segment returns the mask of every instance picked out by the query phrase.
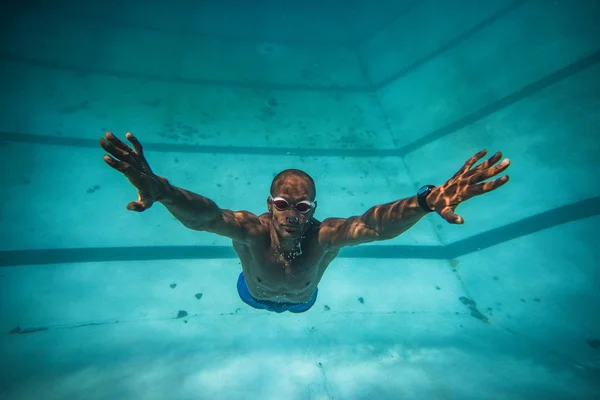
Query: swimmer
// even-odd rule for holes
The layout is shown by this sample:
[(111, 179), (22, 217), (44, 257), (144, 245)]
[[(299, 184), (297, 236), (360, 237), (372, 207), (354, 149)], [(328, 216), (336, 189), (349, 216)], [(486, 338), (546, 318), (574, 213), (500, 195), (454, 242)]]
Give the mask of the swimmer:
[(315, 181), (306, 173), (297, 169), (287, 169), (276, 175), (271, 184), (270, 192), (266, 200), (267, 212), (259, 215), (246, 211), (234, 211), (222, 208), (208, 198), (171, 184), (166, 178), (156, 175), (150, 167), (144, 155), (141, 143), (130, 132), (125, 135), (134, 149), (109, 132), (100, 141), (100, 145), (108, 154), (104, 155), (104, 162), (124, 175), (138, 191), (138, 199), (126, 205), (128, 210), (142, 212), (152, 207), (154, 203), (160, 203), (187, 228), (212, 233), (230, 238), (243, 267), (236, 284), (240, 298), (254, 308), (277, 312), (301, 313), (311, 308), (316, 301), (319, 283), (326, 269), (343, 247), (395, 238), (408, 230), (429, 213), (436, 213), (450, 224), (464, 224), (464, 219), (455, 213), (459, 204), (474, 197), (497, 189), (510, 180), (507, 175), (485, 182), (506, 170), (510, 164), (509, 159), (502, 160), (502, 153), (498, 152), (479, 165), (474, 165), (488, 153), (484, 149), (474, 155), (447, 181), (440, 186), (424, 185), (415, 195), (385, 204), (375, 205), (360, 215), (344, 218), (329, 218), (319, 221), (314, 216), (317, 206)]

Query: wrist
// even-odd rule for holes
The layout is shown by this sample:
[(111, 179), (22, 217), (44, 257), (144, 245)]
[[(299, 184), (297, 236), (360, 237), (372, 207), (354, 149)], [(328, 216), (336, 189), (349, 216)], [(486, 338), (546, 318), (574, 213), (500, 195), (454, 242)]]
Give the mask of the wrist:
[(430, 193), (425, 200), (425, 202), (427, 206), (431, 211), (431, 212), (435, 211), (435, 205), (432, 203), (433, 197)]
[(426, 212), (431, 212), (435, 211), (434, 203), (432, 205), (433, 196), (430, 194), (437, 188), (433, 185), (424, 185), (418, 190), (417, 195), (417, 201), (421, 209)]
[(155, 200), (159, 202), (169, 201), (168, 200), (173, 192), (173, 187), (166, 178), (158, 176), (154, 177), (156, 178)]

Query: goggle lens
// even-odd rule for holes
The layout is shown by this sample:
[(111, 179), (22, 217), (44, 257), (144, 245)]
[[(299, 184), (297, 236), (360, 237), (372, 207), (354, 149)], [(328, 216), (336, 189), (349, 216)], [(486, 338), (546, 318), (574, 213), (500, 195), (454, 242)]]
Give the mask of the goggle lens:
[(310, 204), (301, 202), (301, 203), (296, 204), (296, 208), (299, 212), (304, 213), (309, 211), (311, 207), (311, 205)]
[(280, 211), (285, 210), (289, 207), (289, 203), (286, 201), (282, 199), (278, 199), (273, 201), (274, 206)]
[[(285, 199), (277, 198), (278, 199), (273, 199), (273, 204), (277, 210), (282, 211), (287, 210), (290, 206), (289, 202)], [(312, 206), (310, 203), (306, 202), (300, 202), (295, 205), (296, 210), (301, 213), (306, 213), (310, 210)]]

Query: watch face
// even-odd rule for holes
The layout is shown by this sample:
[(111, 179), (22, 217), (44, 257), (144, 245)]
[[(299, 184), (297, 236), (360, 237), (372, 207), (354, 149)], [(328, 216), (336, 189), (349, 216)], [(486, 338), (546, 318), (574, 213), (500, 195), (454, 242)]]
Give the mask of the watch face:
[(423, 186), (418, 190), (418, 194), (420, 195), (423, 194), (429, 190), (429, 187), (427, 186)]

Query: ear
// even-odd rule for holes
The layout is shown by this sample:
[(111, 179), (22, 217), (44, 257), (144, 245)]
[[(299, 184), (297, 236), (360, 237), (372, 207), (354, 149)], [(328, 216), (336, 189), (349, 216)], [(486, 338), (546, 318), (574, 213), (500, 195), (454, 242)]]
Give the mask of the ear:
[(270, 197), (271, 196), (267, 197), (267, 207), (269, 212), (272, 212), (272, 202)]

